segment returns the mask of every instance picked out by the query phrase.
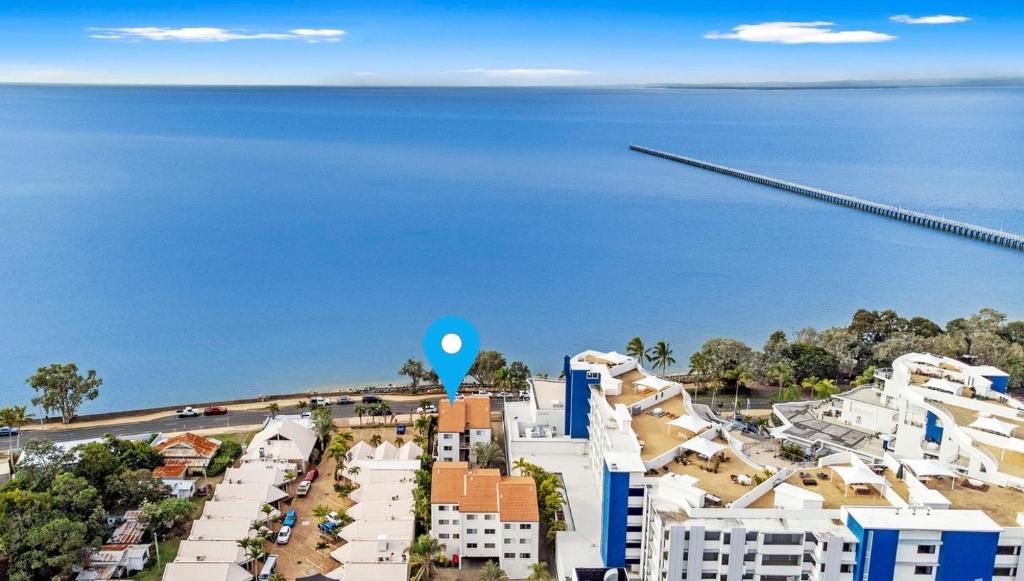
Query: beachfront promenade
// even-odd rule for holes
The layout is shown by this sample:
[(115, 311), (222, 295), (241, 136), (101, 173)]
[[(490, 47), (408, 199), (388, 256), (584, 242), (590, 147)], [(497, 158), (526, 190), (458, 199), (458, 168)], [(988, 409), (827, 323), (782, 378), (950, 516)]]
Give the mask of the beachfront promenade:
[(1018, 250), (1024, 251), (1024, 236), (910, 210), (798, 184), (700, 160), (635, 145), (629, 145), (631, 150), (742, 179), (767, 186), (894, 219)]

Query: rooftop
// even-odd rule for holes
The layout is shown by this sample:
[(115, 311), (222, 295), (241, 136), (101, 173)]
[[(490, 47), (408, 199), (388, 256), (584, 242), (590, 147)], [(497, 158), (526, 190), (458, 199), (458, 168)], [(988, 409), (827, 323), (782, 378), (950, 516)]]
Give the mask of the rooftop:
[(171, 449), (190, 450), (194, 455), (205, 458), (211, 458), (215, 455), (221, 444), (220, 440), (216, 440), (197, 435), (190, 432), (186, 432), (166, 439), (154, 444), (153, 448), (162, 454), (175, 455), (181, 455), (180, 453), (176, 454), (170, 453)]
[(436, 462), (433, 467), (431, 495), (431, 502), (435, 504), (458, 504), (460, 512), (482, 512), (499, 513), (502, 521), (527, 521), (534, 522), (539, 520), (536, 485), (531, 477), (503, 477), (497, 469), (470, 469), (466, 462)]
[(743, 485), (733, 481), (731, 476), (743, 474), (753, 478), (755, 471), (750, 466), (735, 458), (731, 458), (730, 460), (722, 463), (717, 473), (705, 470), (706, 461), (694, 460), (687, 464), (676, 462), (671, 462), (658, 473), (660, 474), (670, 472), (682, 475), (690, 476), (697, 479), (695, 486), (721, 499), (723, 506), (736, 500), (751, 491), (753, 485)]
[(962, 531), (1001, 532), (1001, 528), (981, 510), (942, 510), (912, 509), (907, 508), (888, 510), (880, 510), (863, 507), (852, 507), (847, 510), (848, 514), (864, 527), (871, 529), (895, 529), (899, 530), (916, 529), (948, 531)]
[(1024, 510), (1024, 493), (1010, 489), (990, 485), (983, 491), (970, 488), (964, 486), (965, 479), (959, 479), (953, 488), (948, 480), (932, 479), (923, 483), (927, 488), (938, 491), (951, 502), (950, 509), (975, 509), (983, 511), (996, 522), (1000, 525), (1010, 527), (1017, 527), (1017, 515)]
[[(799, 471), (789, 477), (785, 483), (800, 489), (815, 493), (822, 496), (822, 509), (838, 509), (844, 506), (861, 506), (892, 507), (891, 503), (883, 497), (879, 489), (874, 486), (867, 486), (859, 493), (852, 487), (848, 488), (838, 473), (827, 467), (804, 470), (809, 477), (806, 484)], [(773, 508), (775, 504), (775, 491), (771, 490), (749, 505), (749, 508)], [(887, 470), (885, 476), (888, 482), (903, 499), (907, 498), (907, 486)]]
[[(664, 453), (680, 445), (695, 434), (674, 426), (669, 426), (669, 422), (687, 414), (682, 396), (677, 395), (663, 401), (639, 414), (632, 417), (632, 427), (642, 447), (641, 455), (644, 460), (648, 460)], [(616, 398), (609, 397), (609, 404)], [(660, 415), (656, 415), (656, 410), (661, 410)]]
[(775, 405), (775, 410), (793, 425), (785, 430), (786, 436), (812, 443), (817, 441), (879, 457), (883, 454), (881, 442), (874, 434), (828, 420), (814, 412), (823, 404), (819, 401), (783, 403)]
[(471, 395), (458, 399), (452, 404), (445, 398), (440, 399), (438, 407), (438, 432), (456, 432), (461, 433), (468, 429), (489, 429), (491, 425), (491, 409), (490, 396)]
[(534, 378), (531, 381), (533, 388), (533, 394), (538, 408), (543, 410), (558, 409), (555, 405), (556, 402), (561, 403), (560, 407), (564, 407), (565, 393), (565, 385), (564, 381)]
[(189, 468), (189, 464), (176, 464), (160, 466), (154, 469), (152, 472), (153, 477), (163, 479), (179, 479), (183, 477)]

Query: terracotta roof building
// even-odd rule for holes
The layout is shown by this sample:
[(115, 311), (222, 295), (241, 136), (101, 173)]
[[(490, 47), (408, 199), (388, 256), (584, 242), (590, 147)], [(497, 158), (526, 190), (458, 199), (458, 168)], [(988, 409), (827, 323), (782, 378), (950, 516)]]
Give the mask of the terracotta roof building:
[(512, 578), (528, 577), (530, 565), (538, 561), (539, 515), (536, 486), (532, 478), (502, 476), (497, 469), (472, 469), (467, 462), (439, 462), (433, 465), (431, 496), (431, 535), (445, 545), (449, 558), (456, 554), (461, 558), (497, 558), (502, 569)]
[(222, 444), (218, 440), (197, 435), (190, 432), (181, 434), (158, 441), (153, 444), (153, 448), (165, 459), (165, 466), (187, 466), (187, 472), (202, 472), (209, 464)]
[(486, 395), (480, 396), (476, 395), (457, 399), (453, 404), (443, 397), (438, 406), (438, 434), (437, 459), (443, 461), (476, 460), (472, 449), (477, 443), (490, 442), (492, 438), (491, 419), (491, 397)]

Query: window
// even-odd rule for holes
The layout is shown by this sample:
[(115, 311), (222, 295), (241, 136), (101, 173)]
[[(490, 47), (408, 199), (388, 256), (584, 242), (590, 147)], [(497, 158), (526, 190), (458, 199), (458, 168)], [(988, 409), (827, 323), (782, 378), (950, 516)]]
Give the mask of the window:
[(520, 530), (530, 530), (532, 527), (532, 525), (530, 524), (520, 524), (519, 526)]
[(478, 530), (474, 529), (468, 529), (466, 530), (467, 534), (476, 534)]
[(1021, 546), (998, 546), (996, 554), (999, 555), (1013, 555), (1015, 556), (1020, 554), (1021, 550)]
[(933, 566), (927, 565), (919, 565), (914, 567), (914, 575), (931, 575), (933, 572)]
[(840, 572), (845, 573), (849, 573), (853, 571), (853, 565), (851, 564), (842, 564), (840, 567)]
[(474, 549), (477, 548), (477, 543), (467, 543), (466, 546), (466, 548)]
[(496, 529), (486, 529), (485, 527), (484, 532), (484, 534), (491, 535), (495, 534), (496, 533)]
[(520, 553), (519, 556), (523, 559), (530, 559), (531, 557), (531, 553)]
[(704, 538), (705, 542), (711, 540), (715, 541), (719, 540), (720, 536), (720, 531), (705, 531)]
[(644, 494), (644, 488), (628, 488), (628, 497), (642, 497)]
[(491, 514), (487, 514), (483, 516), (485, 520), (493, 520), (495, 519), (495, 515)]
[(438, 522), (439, 525), (447, 525), (449, 524), (449, 520), (445, 519), (440, 519)]
[(511, 544), (513, 541), (513, 539), (509, 538), (505, 538), (503, 541), (504, 544)]
[(519, 541), (520, 544), (528, 544), (530, 541), (530, 539), (525, 538), (521, 538)]
[(761, 558), (761, 564), (768, 566), (788, 566), (799, 565), (801, 560), (801, 555), (771, 554), (764, 554)]
[(474, 520), (476, 519), (476, 515), (474, 514), (470, 514), (466, 515), (466, 517), (467, 520)]
[(503, 554), (504, 558), (509, 559), (515, 558), (515, 553), (511, 553), (507, 552)]
[(444, 447), (443, 445), (443, 450), (449, 452), (453, 450), (453, 447), (449, 445), (445, 445)]
[(503, 526), (504, 530), (511, 530), (512, 526), (510, 523), (505, 523)]
[(718, 575), (714, 572), (705, 572), (701, 574), (701, 579), (717, 579)]
[(625, 545), (627, 549), (630, 548), (640, 548), (641, 546), (641, 541), (627, 541)]
[(759, 534), (755, 531), (750, 531), (746, 533), (745, 541), (757, 541), (758, 535)]
[(449, 510), (449, 507), (445, 505), (438, 505), (438, 510), (441, 511), (445, 511)]
[(716, 551), (704, 551), (702, 560), (706, 562), (707, 561), (719, 561), (719, 553)]
[(488, 549), (492, 549), (496, 547), (495, 543), (485, 543), (484, 547)]
[(627, 512), (628, 515), (642, 515), (643, 513), (643, 507), (628, 507)]
[(934, 554), (936, 551), (936, 545), (917, 545), (917, 554)]
[(842, 547), (842, 551), (845, 552), (850, 552), (852, 549), (852, 544), (850, 543), (843, 543)]
[(449, 538), (449, 534), (445, 533), (441, 533), (437, 536), (441, 539), (447, 539)]
[(452, 538), (454, 539), (458, 539), (460, 538), (460, 534), (458, 533), (452, 533)]
[(996, 567), (993, 571), (993, 576), (1015, 576), (1017, 571), (1017, 567)]
[(642, 526), (640, 525), (628, 525), (626, 529), (628, 533), (629, 532), (642, 532)]
[(726, 533), (724, 534), (723, 539), (723, 543), (727, 544), (731, 543), (731, 533)]
[(764, 534), (764, 545), (798, 545), (803, 544), (804, 536), (802, 533), (792, 534), (777, 533), (773, 534)]

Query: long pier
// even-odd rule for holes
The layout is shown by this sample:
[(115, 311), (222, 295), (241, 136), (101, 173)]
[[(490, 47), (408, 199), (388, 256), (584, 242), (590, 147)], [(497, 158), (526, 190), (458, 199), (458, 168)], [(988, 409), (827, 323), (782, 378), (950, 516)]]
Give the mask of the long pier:
[(631, 144), (629, 148), (634, 151), (707, 170), (839, 205), (925, 227), (1018, 250), (1024, 251), (1024, 236), (902, 208), (786, 181), (696, 159)]

